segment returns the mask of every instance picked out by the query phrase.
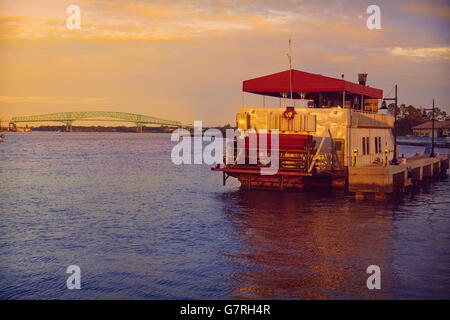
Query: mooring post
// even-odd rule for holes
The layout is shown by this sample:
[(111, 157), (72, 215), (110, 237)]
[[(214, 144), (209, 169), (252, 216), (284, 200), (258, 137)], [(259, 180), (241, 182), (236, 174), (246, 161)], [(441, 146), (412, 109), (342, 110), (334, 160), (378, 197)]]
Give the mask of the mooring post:
[(72, 122), (75, 120), (66, 120), (64, 121), (65, 125), (65, 132), (72, 132)]
[(407, 170), (407, 167), (404, 171), (404, 177), (403, 186), (406, 188), (409, 184), (408, 168)]

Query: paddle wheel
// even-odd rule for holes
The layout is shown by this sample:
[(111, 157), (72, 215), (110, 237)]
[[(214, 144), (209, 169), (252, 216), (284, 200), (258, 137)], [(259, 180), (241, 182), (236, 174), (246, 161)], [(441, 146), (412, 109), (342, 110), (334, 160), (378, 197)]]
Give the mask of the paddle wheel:
[[(272, 140), (271, 133), (249, 133), (240, 144), (237, 138), (227, 146), (227, 153), (233, 155), (234, 163), (222, 166), (218, 165), (213, 171), (223, 171), (223, 182), (225, 183), (229, 176), (238, 178), (244, 188), (271, 189), (277, 188), (282, 189), (296, 189), (304, 187), (304, 176), (313, 176), (313, 158), (316, 152), (313, 136), (304, 134), (278, 134), (278, 144), (272, 146)], [(267, 175), (261, 174), (261, 169), (269, 167), (268, 159), (272, 158), (275, 152), (278, 153), (278, 164), (279, 168), (276, 174), (272, 175)], [(264, 148), (259, 147), (263, 144)], [(260, 141), (263, 139), (267, 141)]]

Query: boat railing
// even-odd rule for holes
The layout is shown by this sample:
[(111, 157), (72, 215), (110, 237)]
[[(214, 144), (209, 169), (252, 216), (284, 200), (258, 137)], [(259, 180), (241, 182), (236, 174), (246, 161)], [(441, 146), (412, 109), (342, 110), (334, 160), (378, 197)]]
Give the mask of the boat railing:
[[(314, 148), (307, 147), (303, 149), (284, 149), (278, 150), (279, 166), (284, 169), (288, 169), (307, 171), (312, 161), (315, 152)], [(259, 151), (259, 148), (242, 148), (236, 147), (234, 150), (235, 160), (233, 164), (228, 166), (234, 167), (247, 166), (265, 167), (271, 165), (268, 161), (272, 155), (272, 150), (265, 152)], [(238, 160), (244, 156), (245, 161), (240, 161)], [(226, 157), (224, 157), (224, 164), (225, 162)], [(243, 162), (245, 163), (238, 163)]]

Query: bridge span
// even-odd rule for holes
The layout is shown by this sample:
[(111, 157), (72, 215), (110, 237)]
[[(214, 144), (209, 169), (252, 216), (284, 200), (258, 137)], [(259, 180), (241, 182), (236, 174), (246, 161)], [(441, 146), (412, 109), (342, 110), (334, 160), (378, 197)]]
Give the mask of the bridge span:
[(13, 117), (10, 123), (10, 127), (20, 122), (63, 122), (66, 126), (66, 131), (72, 132), (72, 122), (79, 121), (98, 121), (131, 122), (135, 124), (138, 132), (142, 132), (142, 127), (148, 124), (165, 126), (178, 127), (182, 126), (181, 122), (177, 121), (163, 119), (145, 115), (121, 112), (103, 111), (81, 111), (77, 112), (65, 112), (26, 116)]

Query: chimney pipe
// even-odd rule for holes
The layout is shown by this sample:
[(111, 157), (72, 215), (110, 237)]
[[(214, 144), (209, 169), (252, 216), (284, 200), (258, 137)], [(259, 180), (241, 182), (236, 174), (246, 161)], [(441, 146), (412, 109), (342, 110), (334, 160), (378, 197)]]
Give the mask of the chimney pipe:
[(358, 76), (358, 81), (360, 85), (364, 85), (364, 86), (366, 85), (367, 77), (367, 73), (359, 73)]

